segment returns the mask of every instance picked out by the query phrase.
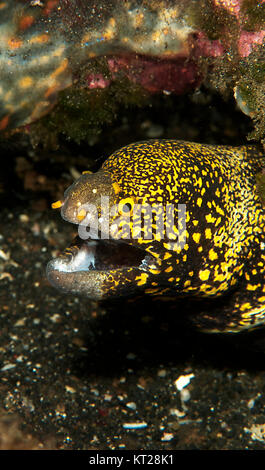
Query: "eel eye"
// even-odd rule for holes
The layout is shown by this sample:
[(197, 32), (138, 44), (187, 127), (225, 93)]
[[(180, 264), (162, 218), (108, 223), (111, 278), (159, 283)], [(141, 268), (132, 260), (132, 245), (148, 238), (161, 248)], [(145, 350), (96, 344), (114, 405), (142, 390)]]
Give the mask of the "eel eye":
[(128, 197), (124, 199), (123, 199), (119, 202), (118, 209), (120, 214), (123, 215), (127, 215), (132, 214), (133, 209), (134, 205), (134, 201), (132, 197)]

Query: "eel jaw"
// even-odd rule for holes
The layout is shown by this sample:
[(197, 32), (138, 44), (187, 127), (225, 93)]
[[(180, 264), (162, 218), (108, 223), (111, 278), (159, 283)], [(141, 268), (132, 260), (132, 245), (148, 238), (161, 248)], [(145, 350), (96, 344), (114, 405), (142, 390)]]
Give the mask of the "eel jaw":
[(106, 240), (100, 239), (95, 240), (93, 239), (86, 240), (76, 237), (72, 245), (56, 258), (50, 261), (47, 266), (47, 277), (51, 284), (63, 291), (78, 294), (82, 294), (93, 300), (100, 300), (104, 298), (112, 298), (129, 295), (136, 290), (135, 278), (145, 273), (147, 278), (151, 271), (158, 268), (156, 259), (145, 250), (129, 244), (123, 241), (110, 239)]

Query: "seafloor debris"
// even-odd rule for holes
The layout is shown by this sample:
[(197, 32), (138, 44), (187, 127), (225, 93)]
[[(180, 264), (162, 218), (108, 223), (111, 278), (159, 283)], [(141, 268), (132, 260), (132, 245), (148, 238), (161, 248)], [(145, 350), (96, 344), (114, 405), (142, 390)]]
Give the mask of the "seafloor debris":
[[(109, 119), (101, 116), (102, 93), (115, 82), (119, 82), (116, 95), (119, 100), (119, 85), (123, 89), (125, 79), (127, 90), (132, 102), (142, 101), (142, 89), (148, 92), (183, 93), (196, 88), (203, 82), (225, 95), (234, 93), (235, 98), (242, 111), (251, 116), (255, 125), (254, 138), (262, 138), (265, 131), (264, 113), (265, 105), (264, 77), (265, 73), (265, 1), (249, 0), (110, 0), (91, 1), (77, 0), (44, 0), (40, 2), (7, 0), (0, 3), (0, 35), (1, 39), (0, 58), (0, 130), (9, 130), (30, 124), (49, 112), (59, 100), (58, 95), (61, 90), (72, 87), (68, 104), (72, 119), (84, 117), (85, 111), (91, 104), (91, 92), (96, 105), (95, 120)], [(102, 101), (108, 101), (105, 93)], [(80, 102), (88, 105), (80, 108)], [(65, 101), (65, 94), (61, 99)]]

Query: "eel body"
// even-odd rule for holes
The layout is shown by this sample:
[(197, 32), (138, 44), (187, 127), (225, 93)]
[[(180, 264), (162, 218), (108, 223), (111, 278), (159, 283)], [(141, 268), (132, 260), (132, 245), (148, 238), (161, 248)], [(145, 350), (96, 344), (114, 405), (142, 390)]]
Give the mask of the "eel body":
[(76, 294), (83, 294), (92, 299), (105, 299), (146, 294), (156, 297), (176, 298), (185, 296), (200, 299), (222, 299), (222, 307), (201, 314), (198, 325), (210, 331), (235, 332), (265, 323), (265, 241), (264, 232), (265, 214), (257, 192), (255, 175), (264, 168), (265, 156), (257, 146), (244, 146), (238, 147), (206, 145), (174, 140), (152, 140), (131, 144), (113, 153), (105, 162), (99, 171), (93, 174), (85, 173), (66, 190), (64, 199), (53, 206), (60, 207), (63, 219), (78, 225), (79, 235), (68, 249), (48, 264), (47, 273), (51, 283), (64, 291)]

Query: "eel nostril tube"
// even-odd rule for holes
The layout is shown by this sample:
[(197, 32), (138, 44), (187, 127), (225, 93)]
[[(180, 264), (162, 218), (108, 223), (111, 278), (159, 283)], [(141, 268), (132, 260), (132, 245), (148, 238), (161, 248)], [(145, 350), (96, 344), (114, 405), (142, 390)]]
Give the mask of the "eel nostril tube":
[(57, 201), (51, 204), (52, 209), (62, 208), (61, 207), (63, 206), (63, 202), (60, 200)]

